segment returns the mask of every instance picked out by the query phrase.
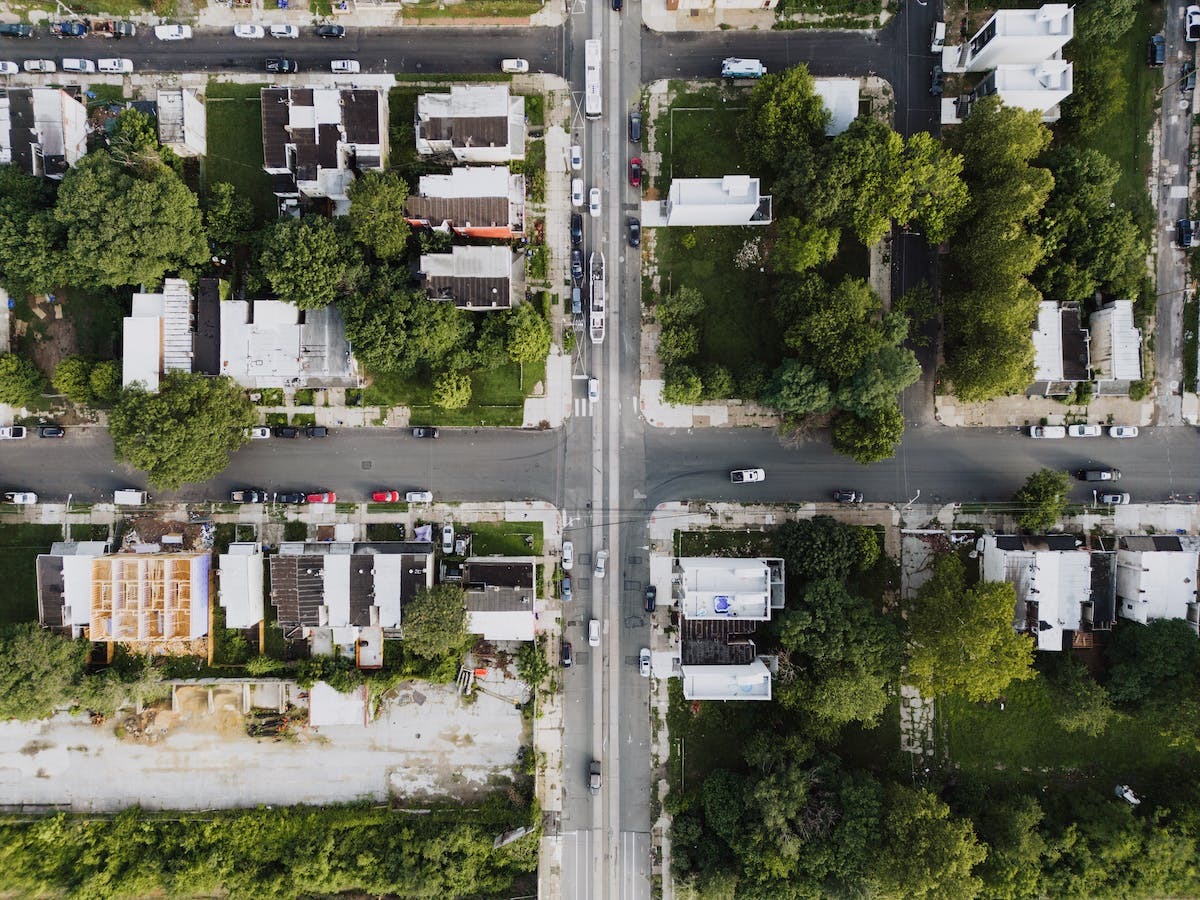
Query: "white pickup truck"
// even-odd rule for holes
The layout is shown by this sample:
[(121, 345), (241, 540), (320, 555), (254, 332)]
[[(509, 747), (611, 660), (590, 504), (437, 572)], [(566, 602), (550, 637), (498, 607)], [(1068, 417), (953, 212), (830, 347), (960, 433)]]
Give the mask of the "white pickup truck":
[(19, 505), (33, 505), (37, 504), (38, 500), (37, 494), (32, 492), (5, 492), (3, 495), (3, 502)]
[(26, 437), (27, 432), (25, 426), (13, 426), (9, 427), (0, 427), (0, 440), (17, 439), (22, 439)]
[(757, 482), (761, 482), (765, 480), (765, 471), (761, 468), (753, 468), (751, 469), (733, 470), (730, 474), (730, 479), (732, 483), (737, 484)]

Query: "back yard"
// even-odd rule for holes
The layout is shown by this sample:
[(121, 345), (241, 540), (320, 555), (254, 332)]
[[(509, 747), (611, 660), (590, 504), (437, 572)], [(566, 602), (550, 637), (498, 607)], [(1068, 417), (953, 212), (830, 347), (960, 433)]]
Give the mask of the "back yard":
[(37, 620), (36, 558), (39, 554), (49, 552), (52, 543), (63, 539), (62, 526), (22, 524), (0, 524), (0, 571), (3, 575), (3, 586), (0, 590), (0, 625)]
[(230, 183), (253, 203), (260, 224), (273, 221), (276, 215), (276, 202), (271, 190), (270, 178), (263, 169), (262, 135), (260, 89), (267, 85), (253, 84), (234, 84), (212, 81), (208, 85), (206, 99), (208, 152), (204, 172), (205, 187), (214, 182), (225, 181)]

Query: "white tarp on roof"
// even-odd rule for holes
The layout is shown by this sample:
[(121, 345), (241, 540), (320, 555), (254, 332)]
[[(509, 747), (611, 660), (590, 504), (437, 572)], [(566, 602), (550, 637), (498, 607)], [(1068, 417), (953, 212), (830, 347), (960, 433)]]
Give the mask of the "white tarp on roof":
[(263, 557), (256, 543), (239, 542), (230, 544), (228, 553), (219, 556), (219, 603), (226, 611), (226, 625), (230, 628), (250, 628), (263, 620)]
[(1039, 303), (1037, 326), (1033, 333), (1035, 381), (1058, 381), (1064, 378), (1061, 317), (1059, 313), (1057, 303), (1053, 301), (1043, 301)]
[(815, 93), (821, 98), (824, 105), (831, 115), (829, 123), (826, 128), (826, 135), (833, 136), (844, 132), (859, 113), (859, 80), (848, 78), (817, 78), (814, 84)]

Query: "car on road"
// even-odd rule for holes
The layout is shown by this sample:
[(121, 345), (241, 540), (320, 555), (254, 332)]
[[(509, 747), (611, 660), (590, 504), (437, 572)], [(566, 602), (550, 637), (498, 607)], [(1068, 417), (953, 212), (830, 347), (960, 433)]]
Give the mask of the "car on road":
[(943, 94), (944, 84), (944, 74), (941, 65), (934, 65), (932, 71), (930, 89), (930, 94), (934, 96), (939, 96)]
[(239, 24), (234, 26), (233, 33), (236, 38), (247, 39), (261, 39), (265, 37), (266, 32), (263, 26), (252, 24)]
[(59, 38), (83, 38), (87, 36), (88, 32), (88, 28), (83, 22), (77, 21), (63, 21), (65, 22), (51, 23), (50, 28), (51, 34)]
[(642, 677), (649, 678), (651, 673), (651, 653), (649, 648), (642, 648), (639, 652), (639, 673)]
[(1041, 425), (1030, 427), (1030, 437), (1036, 439), (1060, 439), (1067, 437), (1066, 428), (1062, 426), (1046, 426)]
[(832, 494), (834, 501), (845, 504), (858, 504), (863, 502), (864, 496), (862, 492), (851, 489), (836, 489)]
[(1186, 38), (1187, 42), (1195, 42), (1200, 41), (1200, 5), (1189, 5), (1186, 9), (1185, 16)]
[(564, 576), (560, 584), (561, 598), (563, 603), (568, 603), (573, 599), (572, 584), (572, 580), (570, 576)]
[(572, 246), (578, 246), (582, 244), (583, 238), (583, 223), (582, 216), (578, 213), (572, 213), (570, 220), (570, 237)]
[(287, 39), (297, 39), (300, 34), (300, 30), (298, 26), (282, 24), (274, 24), (269, 26), (269, 33), (272, 38)]
[(1128, 505), (1130, 502), (1130, 494), (1126, 492), (1113, 492), (1100, 494), (1099, 499), (1099, 503), (1107, 505)]
[(561, 663), (564, 668), (568, 668), (573, 666), (574, 662), (572, 645), (568, 642), (564, 641), (561, 646)]
[(528, 60), (521, 58), (506, 58), (501, 60), (500, 68), (503, 73), (512, 74), (524, 74), (528, 73), (530, 68)]
[(441, 549), (443, 554), (451, 554), (454, 550), (454, 539), (455, 535), (454, 528), (452, 523), (445, 523), (441, 530)]
[(1190, 248), (1193, 244), (1195, 225), (1190, 219), (1182, 218), (1176, 222), (1176, 241), (1178, 246), (1183, 249)]
[(629, 162), (629, 182), (632, 187), (640, 187), (642, 167), (642, 161), (640, 157), (634, 157)]
[(284, 74), (295, 73), (299, 71), (298, 63), (294, 60), (289, 58), (270, 58), (265, 61), (266, 71), (274, 73), (280, 73)]
[(327, 437), (329, 433), (328, 427), (311, 424), (306, 426), (305, 425), (304, 433), (307, 438), (320, 438)]
[(570, 572), (573, 567), (573, 541), (563, 541), (562, 548), (561, 561), (562, 567), (565, 572)]
[(601, 773), (601, 765), (599, 761), (592, 761), (589, 767), (589, 780), (588, 784), (591, 795), (598, 795), (602, 786)]
[(594, 218), (598, 218), (601, 213), (601, 191), (597, 186), (590, 189), (588, 197), (588, 207), (589, 215)]
[(53, 73), (57, 71), (57, 67), (54, 61), (50, 60), (26, 60), (23, 64), (24, 71), (27, 73)]
[(1166, 55), (1166, 44), (1164, 34), (1155, 34), (1149, 40), (1147, 46), (1147, 62), (1150, 67), (1155, 68), (1160, 68), (1165, 65)]
[(628, 122), (629, 141), (639, 143), (641, 139), (641, 118), (640, 111), (635, 110), (630, 112)]
[(23, 23), (2, 23), (0, 26), (0, 37), (4, 37), (25, 39), (32, 38), (33, 32), (33, 26)]
[(572, 145), (570, 148), (570, 166), (572, 171), (578, 171), (582, 169), (583, 162), (582, 149), (580, 145)]
[(0, 61), (0, 75), (6, 76), (19, 74), (20, 68), (15, 62), (7, 61)]
[(1138, 436), (1138, 427), (1134, 426), (1111, 426), (1108, 430), (1108, 436), (1112, 438), (1134, 438)]
[(24, 439), (26, 436), (26, 428), (23, 426), (11, 426), (7, 427), (0, 427), (0, 440), (7, 440)]
[(64, 58), (61, 64), (61, 68), (64, 73), (68, 72), (86, 74), (93, 74), (97, 71), (94, 61), (86, 59), (76, 58)]
[(584, 185), (582, 179), (578, 178), (573, 178), (571, 184), (571, 204), (576, 207), (581, 207), (584, 202)]
[(274, 427), (274, 436), (280, 438), (297, 438), (299, 435), (299, 429), (293, 426), (286, 426), (283, 425)]
[(1089, 437), (1100, 436), (1103, 428), (1099, 425), (1079, 424), (1075, 424), (1067, 427), (1067, 433), (1069, 437)]
[(761, 468), (747, 468), (749, 469), (733, 470), (730, 473), (730, 482), (736, 484), (761, 482), (765, 480), (765, 470)]
[(192, 38), (192, 27), (184, 25), (160, 25), (154, 27), (154, 34), (157, 39), (163, 41), (171, 41), (188, 40)]
[(1189, 61), (1184, 64), (1181, 75), (1180, 86), (1181, 92), (1187, 92), (1195, 89), (1197, 77), (1197, 69), (1195, 63)]
[(100, 73), (111, 74), (131, 74), (135, 71), (132, 60), (125, 58), (102, 58), (97, 61), (97, 68)]
[(66, 434), (65, 429), (60, 426), (54, 425), (43, 425), (38, 428), (38, 437), (48, 439), (58, 439), (65, 438)]
[(611, 7), (613, 11), (621, 12), (623, 5), (623, 0), (611, 0)]
[(237, 490), (231, 491), (230, 496), (230, 501), (234, 503), (253, 504), (269, 502), (270, 494), (262, 489), (246, 488)]
[(609, 556), (609, 550), (603, 549), (597, 553), (593, 573), (594, 577), (598, 579), (603, 579), (606, 574), (607, 564)]
[(416, 427), (412, 429), (412, 435), (414, 438), (429, 439), (435, 439), (439, 437), (439, 429), (435, 427)]
[(340, 39), (345, 37), (347, 29), (343, 26), (330, 24), (319, 25), (315, 30), (315, 34), (319, 37), (327, 39)]
[(583, 262), (583, 257), (581, 249), (575, 248), (571, 250), (570, 265), (571, 275), (573, 282), (577, 285), (581, 285), (584, 277)]
[(1121, 480), (1122, 473), (1117, 468), (1109, 469), (1082, 469), (1077, 472), (1076, 476), (1079, 480), (1088, 482), (1111, 481)]
[(37, 504), (38, 500), (37, 494), (32, 492), (5, 492), (3, 495), (4, 502), (19, 505), (32, 505)]
[(361, 71), (359, 62), (355, 60), (344, 59), (342, 60), (333, 60), (330, 64), (332, 74), (357, 74)]
[(657, 590), (656, 586), (651, 584), (646, 586), (644, 593), (644, 608), (646, 612), (654, 612), (656, 609), (656, 604)]
[(297, 491), (281, 492), (275, 495), (275, 502), (286, 504), (302, 504), (307, 502), (307, 497), (306, 493)]
[(406, 502), (413, 503), (433, 503), (433, 495), (431, 491), (425, 490), (419, 490), (417, 491), (410, 491), (406, 492), (405, 497)]
[(588, 629), (588, 642), (590, 646), (599, 646), (600, 642), (600, 625), (599, 621), (595, 619), (590, 619)]
[(573, 316), (582, 316), (582, 294), (579, 286), (572, 287), (571, 304), (571, 311)]
[(598, 402), (599, 398), (599, 381), (595, 378), (589, 378), (587, 384), (587, 399), (591, 402)]
[(629, 246), (635, 248), (640, 247), (640, 235), (641, 229), (640, 220), (635, 217), (629, 217), (627, 221), (627, 234)]
[(392, 490), (381, 490), (372, 492), (372, 501), (378, 503), (395, 503), (400, 502), (401, 496), (400, 492)]
[(264, 426), (256, 426), (246, 430), (247, 435), (250, 439), (254, 440), (269, 439), (271, 436), (271, 428)]
[(309, 503), (318, 504), (331, 504), (337, 501), (336, 493), (329, 491), (308, 493), (305, 500)]

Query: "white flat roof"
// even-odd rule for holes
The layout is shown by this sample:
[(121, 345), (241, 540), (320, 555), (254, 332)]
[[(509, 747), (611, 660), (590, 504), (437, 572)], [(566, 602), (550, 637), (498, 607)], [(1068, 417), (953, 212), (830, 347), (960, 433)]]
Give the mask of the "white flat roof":
[(1039, 9), (999, 9), (994, 14), (997, 35), (1024, 37), (1073, 35), (1073, 17), (1070, 5), (1063, 3), (1044, 4)]
[(1189, 604), (1196, 602), (1197, 579), (1200, 568), (1200, 553), (1193, 551), (1133, 551), (1119, 548), (1117, 555), (1117, 599), (1119, 616), (1143, 623), (1157, 619), (1186, 619)]
[(500, 641), (530, 641), (534, 640), (535, 617), (533, 609), (514, 611), (467, 611), (467, 633), (480, 634), (487, 640)]
[(417, 112), (420, 117), (445, 118), (506, 117), (509, 113), (509, 89), (507, 84), (494, 85), (452, 85), (449, 93), (434, 93), (418, 95)]
[(712, 665), (680, 666), (684, 698), (690, 700), (771, 700), (772, 688), (770, 671), (760, 658), (745, 665)]
[(1035, 372), (1035, 380), (1042, 381), (1062, 380), (1064, 376), (1061, 319), (1057, 303), (1053, 301), (1041, 301), (1039, 305), (1037, 323), (1033, 336)]
[(1112, 378), (1118, 380), (1137, 380), (1142, 377), (1141, 360), (1141, 334), (1134, 324), (1132, 300), (1115, 300), (1093, 313), (1089, 320), (1094, 360), (1101, 364), (1108, 360)]
[(418, 194), (425, 197), (444, 198), (505, 197), (509, 196), (510, 171), (508, 166), (479, 166), (477, 167), (454, 167), (449, 175), (443, 174), (424, 175), (420, 177)]
[(770, 595), (771, 574), (766, 562), (754, 559), (697, 558), (681, 558), (678, 563), (681, 569), (680, 582), (684, 594), (679, 606), (686, 619), (724, 619), (735, 618), (766, 621), (771, 618)]
[(816, 78), (814, 82), (814, 89), (831, 115), (830, 120), (825, 132), (827, 136), (834, 136), (845, 131), (859, 113), (860, 84), (858, 79), (848, 78)]
[(283, 386), (297, 378), (302, 382), (318, 382), (349, 377), (351, 368), (340, 314), (334, 306), (306, 311), (304, 324), (300, 324), (298, 307), (286, 302), (269, 300), (241, 301), (230, 300), (220, 303), (220, 346), (221, 374), (231, 376), (240, 384), (250, 387)]
[(435, 277), (488, 278), (509, 278), (512, 272), (513, 258), (511, 250), (505, 245), (491, 246), (454, 246), (449, 254), (444, 253), (420, 255), (420, 271), (427, 276)]
[(218, 581), (219, 587), (218, 596), (220, 605), (226, 610), (226, 625), (230, 628), (249, 628), (262, 621), (264, 608), (263, 589), (264, 576), (263, 557), (255, 543), (234, 543), (229, 545), (229, 552), (219, 557)]
[(161, 320), (156, 317), (124, 317), (122, 330), (123, 336), (122, 387), (128, 387), (138, 382), (150, 392), (157, 391), (159, 386)]
[[(1089, 552), (1078, 550), (1004, 550), (997, 548), (994, 536), (983, 537), (983, 578), (988, 581), (1005, 581), (1014, 585), (1018, 605), (1036, 602), (1038, 610), (1038, 622), (1035, 636), (1039, 650), (1062, 651), (1063, 630), (1079, 630), (1081, 603), (1090, 598), (1091, 580), (1091, 561)], [(1014, 624), (1021, 625), (1014, 617)]]
[(1063, 100), (1072, 93), (1072, 66), (1070, 62), (1059, 60), (1050, 60), (1038, 64), (1020, 65), (1009, 64), (997, 66), (992, 76), (998, 94), (1007, 105), (1038, 112), (1046, 112)]

